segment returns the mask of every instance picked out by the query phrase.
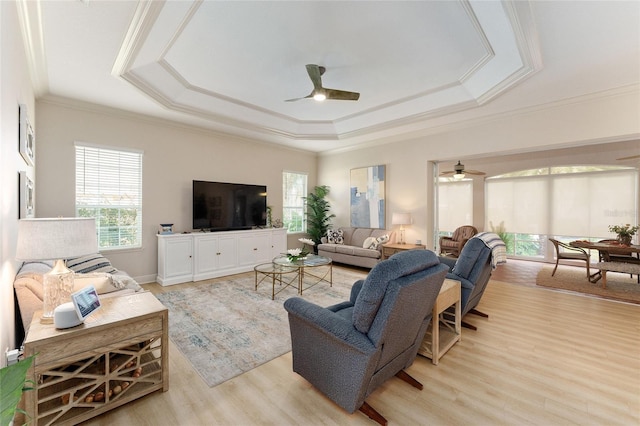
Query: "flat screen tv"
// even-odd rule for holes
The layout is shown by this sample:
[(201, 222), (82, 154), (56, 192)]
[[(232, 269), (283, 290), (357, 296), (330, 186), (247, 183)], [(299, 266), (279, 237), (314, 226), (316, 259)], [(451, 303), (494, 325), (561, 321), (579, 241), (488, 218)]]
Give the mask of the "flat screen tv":
[(258, 228), (266, 226), (267, 212), (267, 186), (193, 180), (193, 229), (216, 231), (234, 230)]

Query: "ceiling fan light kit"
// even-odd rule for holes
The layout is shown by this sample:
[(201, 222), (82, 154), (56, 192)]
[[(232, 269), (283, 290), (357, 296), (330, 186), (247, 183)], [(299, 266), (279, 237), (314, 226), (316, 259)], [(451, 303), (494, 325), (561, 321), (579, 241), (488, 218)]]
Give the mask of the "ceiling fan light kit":
[(307, 64), (306, 66), (307, 72), (313, 84), (314, 88), (310, 94), (304, 97), (285, 100), (288, 102), (297, 101), (303, 99), (312, 98), (319, 102), (326, 100), (347, 100), (358, 101), (360, 93), (341, 90), (325, 88), (322, 85), (321, 77), (327, 69), (325, 67), (314, 64)]

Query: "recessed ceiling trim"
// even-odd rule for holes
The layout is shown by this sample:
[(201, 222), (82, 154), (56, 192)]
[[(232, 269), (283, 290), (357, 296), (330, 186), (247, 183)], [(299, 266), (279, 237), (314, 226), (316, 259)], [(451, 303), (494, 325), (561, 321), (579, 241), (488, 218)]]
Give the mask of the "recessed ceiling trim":
[[(486, 52), (456, 83), (448, 84), (405, 98), (332, 120), (302, 120), (208, 90), (190, 82), (166, 59), (166, 55), (201, 5), (201, 1), (169, 3), (159, 2), (140, 3), (113, 68), (114, 73), (166, 108), (200, 117), (210, 121), (261, 134), (269, 134), (294, 140), (332, 140), (361, 137), (400, 125), (410, 126), (428, 118), (475, 107), (497, 96), (535, 71), (537, 48), (536, 42), (531, 40), (530, 10), (528, 5), (517, 10), (512, 1), (488, 2), (477, 0), (461, 0), (461, 4)], [(521, 20), (528, 25), (524, 27), (519, 24)], [(525, 14), (520, 20), (518, 14)]]
[(25, 54), (28, 58), (27, 62), (35, 96), (37, 97), (46, 94), (49, 90), (49, 86), (46, 57), (44, 47), (43, 32), (41, 14), (41, 6), (39, 1), (19, 0), (16, 3), (18, 19), (24, 42)]

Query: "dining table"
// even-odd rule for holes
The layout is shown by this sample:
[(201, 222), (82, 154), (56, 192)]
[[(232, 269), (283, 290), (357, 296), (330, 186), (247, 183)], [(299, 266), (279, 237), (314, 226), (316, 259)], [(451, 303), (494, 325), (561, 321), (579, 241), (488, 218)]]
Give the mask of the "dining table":
[[(616, 241), (604, 242), (593, 242), (585, 240), (578, 240), (570, 242), (571, 247), (578, 247), (587, 250), (597, 250), (599, 253), (599, 259), (604, 262), (611, 262), (611, 255), (625, 255), (632, 256), (635, 254), (638, 259), (637, 262), (640, 262), (640, 245), (625, 245), (621, 244)], [(590, 281), (594, 283), (600, 279), (602, 275), (600, 271), (598, 271), (590, 276)]]

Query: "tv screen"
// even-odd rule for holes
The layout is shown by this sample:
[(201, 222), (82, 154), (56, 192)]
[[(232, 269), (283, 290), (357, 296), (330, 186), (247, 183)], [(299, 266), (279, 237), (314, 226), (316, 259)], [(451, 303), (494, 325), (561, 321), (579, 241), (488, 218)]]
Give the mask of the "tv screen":
[(216, 231), (246, 229), (266, 226), (267, 208), (267, 195), (266, 186), (204, 181), (193, 180), (193, 228), (196, 229)]

